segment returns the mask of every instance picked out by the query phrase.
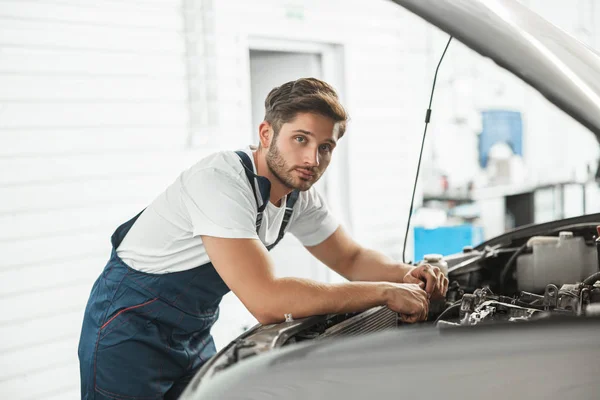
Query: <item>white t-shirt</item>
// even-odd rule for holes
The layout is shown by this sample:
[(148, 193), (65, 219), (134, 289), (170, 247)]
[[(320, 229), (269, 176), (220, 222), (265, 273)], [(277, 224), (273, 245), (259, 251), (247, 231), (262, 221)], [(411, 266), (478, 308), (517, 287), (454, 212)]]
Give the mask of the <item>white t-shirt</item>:
[[(228, 238), (249, 238), (258, 239), (266, 246), (276, 242), (285, 211), (286, 198), (282, 199), (280, 208), (269, 202), (264, 210), (260, 233), (256, 232), (257, 203), (240, 158), (232, 151), (224, 151), (210, 155), (180, 174), (176, 180), (146, 208), (134, 224), (118, 248), (117, 253), (126, 264), (137, 270), (150, 273), (167, 273), (187, 270), (210, 262), (200, 235)], [(300, 193), (286, 230), (298, 238), (303, 245), (311, 246), (321, 243), (333, 233), (339, 225), (328, 209), (323, 199), (314, 188)], [(243, 150), (250, 156), (255, 170), (252, 147)]]

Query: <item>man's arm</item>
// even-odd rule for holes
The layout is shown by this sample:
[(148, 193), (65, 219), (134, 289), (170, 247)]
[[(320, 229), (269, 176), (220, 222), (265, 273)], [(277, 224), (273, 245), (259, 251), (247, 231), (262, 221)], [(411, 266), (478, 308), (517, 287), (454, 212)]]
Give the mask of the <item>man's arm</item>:
[(361, 246), (350, 237), (341, 226), (331, 235), (331, 236), (321, 243), (314, 246), (306, 247), (313, 255), (326, 265), (350, 281), (384, 281), (402, 283), (405, 276), (412, 267), (408, 265), (396, 262), (388, 257), (376, 251), (365, 248)]
[(445, 295), (447, 289), (448, 281), (437, 267), (426, 265), (417, 267), (397, 262), (379, 252), (362, 247), (347, 234), (341, 225), (331, 236), (318, 245), (306, 247), (312, 254), (326, 265), (350, 281), (384, 281), (402, 283), (412, 283), (419, 284), (431, 295)]
[(225, 282), (260, 323), (267, 324), (283, 321), (286, 314), (291, 314), (295, 319), (315, 315), (361, 311), (374, 306), (386, 305), (395, 311), (402, 314), (407, 322), (414, 322), (427, 318), (428, 304), (425, 292), (416, 285), (401, 285), (388, 282), (352, 282), (337, 284), (326, 284), (299, 278), (276, 278), (273, 273), (272, 260), (266, 248), (257, 239), (228, 239), (209, 236), (201, 236), (210, 259), (219, 274)]

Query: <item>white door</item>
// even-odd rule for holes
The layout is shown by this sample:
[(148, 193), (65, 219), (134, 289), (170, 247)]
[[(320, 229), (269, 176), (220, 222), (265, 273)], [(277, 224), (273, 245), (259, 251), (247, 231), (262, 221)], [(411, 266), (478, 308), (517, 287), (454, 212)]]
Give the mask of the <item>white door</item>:
[(265, 108), (264, 107), (264, 102), (267, 95), (273, 88), (289, 81), (304, 77), (311, 77), (322, 79), (322, 66), (321, 55), (317, 53), (308, 53), (261, 50), (250, 50), (250, 80), (252, 103), (252, 142), (256, 143), (258, 139), (258, 125), (263, 121)]

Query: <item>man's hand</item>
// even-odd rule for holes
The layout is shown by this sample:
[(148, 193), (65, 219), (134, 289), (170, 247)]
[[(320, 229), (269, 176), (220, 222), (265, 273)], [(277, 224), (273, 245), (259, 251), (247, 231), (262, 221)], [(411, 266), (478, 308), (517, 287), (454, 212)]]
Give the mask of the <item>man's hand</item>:
[(425, 291), (415, 284), (405, 284), (389, 283), (389, 287), (385, 296), (387, 300), (387, 307), (397, 313), (401, 314), (403, 322), (412, 323), (419, 321), (426, 320), (428, 314), (429, 302)]
[(403, 283), (411, 283), (419, 285), (427, 293), (429, 298), (440, 298), (445, 297), (448, 287), (449, 281), (438, 267), (433, 267), (427, 263), (413, 268), (404, 276)]

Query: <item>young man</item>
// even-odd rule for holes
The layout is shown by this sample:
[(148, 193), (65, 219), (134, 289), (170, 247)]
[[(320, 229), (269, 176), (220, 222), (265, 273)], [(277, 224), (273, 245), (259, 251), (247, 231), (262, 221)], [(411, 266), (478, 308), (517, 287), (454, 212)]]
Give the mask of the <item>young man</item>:
[[(430, 296), (445, 296), (448, 282), (439, 269), (427, 265), (414, 267), (395, 262), (377, 252), (363, 248), (350, 238), (329, 212), (322, 198), (312, 186), (324, 173), (345, 130), (347, 117), (334, 89), (324, 82), (310, 78), (286, 83), (272, 90), (265, 101), (266, 115), (259, 127), (259, 148), (214, 153), (185, 171), (140, 214), (119, 227), (112, 237), (113, 250), (110, 260), (93, 287), (85, 313), (79, 348), (82, 399), (177, 398), (196, 371), (216, 350), (209, 330), (218, 317), (218, 305), (223, 295), (232, 290), (261, 324), (283, 321), (286, 313), (296, 318), (322, 314), (360, 311), (374, 306), (385, 305), (402, 315), (404, 322), (415, 322), (426, 318)], [(314, 256), (351, 281), (339, 284), (326, 284), (298, 278), (275, 278), (269, 251), (288, 231), (295, 235)]]

